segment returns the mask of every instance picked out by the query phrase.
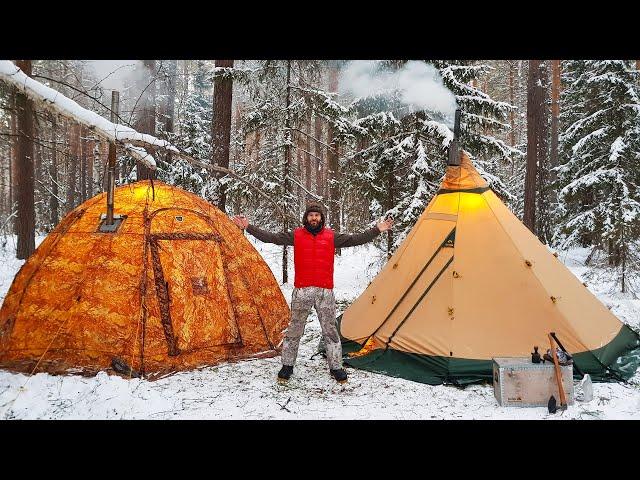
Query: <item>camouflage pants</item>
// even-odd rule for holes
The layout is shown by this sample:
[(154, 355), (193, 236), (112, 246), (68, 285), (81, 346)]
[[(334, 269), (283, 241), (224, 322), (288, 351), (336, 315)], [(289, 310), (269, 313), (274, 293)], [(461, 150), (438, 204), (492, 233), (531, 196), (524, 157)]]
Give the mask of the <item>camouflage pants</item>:
[(300, 340), (304, 332), (307, 318), (313, 307), (317, 313), (325, 342), (327, 359), (330, 369), (338, 369), (342, 367), (342, 350), (335, 318), (336, 309), (335, 298), (333, 290), (316, 287), (307, 287), (303, 288), (294, 288), (292, 295), (291, 310), (291, 319), (284, 338), (282, 353), (282, 365), (294, 365), (297, 355)]

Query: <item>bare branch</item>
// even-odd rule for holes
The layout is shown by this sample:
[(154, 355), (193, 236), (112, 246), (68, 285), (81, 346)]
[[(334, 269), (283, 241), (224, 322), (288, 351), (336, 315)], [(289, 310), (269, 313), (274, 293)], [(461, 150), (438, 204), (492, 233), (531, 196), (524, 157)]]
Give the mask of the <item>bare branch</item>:
[(323, 161), (325, 160), (320, 157), (319, 157), (304, 149), (303, 148), (296, 145), (292, 145), (297, 149), (300, 150), (305, 153), (313, 157), (318, 160)]
[(261, 196), (273, 204), (280, 215), (298, 223), (298, 219), (284, 212), (276, 202), (259, 188), (229, 169), (215, 165), (211, 165), (181, 152), (177, 153), (174, 153), (174, 155), (192, 164), (210, 171), (215, 172), (223, 173), (249, 186), (257, 192)]
[(285, 178), (287, 178), (297, 185), (306, 193), (311, 196), (315, 199), (321, 201), (323, 200), (323, 197), (318, 196), (315, 194), (309, 191), (293, 177), (289, 175)]
[[(88, 94), (89, 93), (79, 89), (65, 82), (58, 80), (42, 75), (32, 75), (31, 78), (38, 78), (54, 82), (67, 87), (84, 95), (88, 97), (104, 108), (111, 113), (110, 107), (106, 105), (101, 102), (96, 98)], [(117, 119), (128, 126), (131, 126), (126, 120), (122, 119), (118, 114)]]
[(293, 127), (292, 127), (287, 130), (293, 130), (303, 134), (304, 135), (312, 139), (328, 148), (337, 153), (337, 150), (334, 148), (311, 135), (310, 135), (303, 131), (297, 128)]
[(60, 197), (56, 195), (49, 189), (45, 183), (38, 179), (35, 180), (42, 185), (47, 192), (58, 200), (61, 204), (65, 204), (66, 200), (61, 199)]

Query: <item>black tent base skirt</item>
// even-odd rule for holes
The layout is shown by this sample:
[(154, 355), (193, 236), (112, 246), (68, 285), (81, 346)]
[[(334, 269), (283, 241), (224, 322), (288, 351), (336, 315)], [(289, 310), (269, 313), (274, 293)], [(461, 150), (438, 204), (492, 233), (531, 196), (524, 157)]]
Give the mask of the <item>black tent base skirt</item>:
[[(492, 383), (492, 360), (485, 360), (435, 356), (409, 353), (391, 349), (374, 350), (365, 355), (357, 357), (349, 357), (348, 353), (360, 350), (361, 344), (343, 338), (343, 358), (346, 365), (356, 368), (432, 385), (449, 384), (460, 386), (484, 382)], [(606, 382), (627, 380), (633, 376), (640, 363), (640, 336), (625, 324), (615, 338), (606, 345), (596, 350), (577, 353), (573, 356), (575, 365), (591, 376), (594, 381)], [(574, 370), (574, 377), (579, 379), (580, 375)]]

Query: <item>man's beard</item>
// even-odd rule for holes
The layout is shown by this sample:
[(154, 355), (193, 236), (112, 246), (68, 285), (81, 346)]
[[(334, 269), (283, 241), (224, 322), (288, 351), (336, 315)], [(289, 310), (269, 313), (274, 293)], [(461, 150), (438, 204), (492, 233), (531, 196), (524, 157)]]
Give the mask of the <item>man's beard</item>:
[(317, 221), (319, 222), (307, 222), (306, 226), (305, 227), (308, 231), (314, 235), (315, 235), (321, 231), (323, 225), (321, 221)]

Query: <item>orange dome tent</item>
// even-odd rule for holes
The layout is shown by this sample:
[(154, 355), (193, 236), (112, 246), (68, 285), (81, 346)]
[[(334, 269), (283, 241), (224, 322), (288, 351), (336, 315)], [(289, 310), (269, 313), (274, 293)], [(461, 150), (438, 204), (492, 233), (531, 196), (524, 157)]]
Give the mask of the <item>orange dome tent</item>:
[(0, 310), (0, 367), (19, 371), (59, 373), (70, 372), (91, 374), (108, 369), (135, 375), (139, 372), (150, 379), (163, 374), (236, 359), (276, 355), (289, 317), (289, 308), (271, 271), (256, 250), (225, 214), (197, 196), (161, 182), (142, 181), (117, 188), (115, 192), (115, 213), (125, 218), (114, 233), (100, 233), (101, 216), (106, 210), (105, 192), (89, 200), (68, 214), (43, 242), (18, 272)]

